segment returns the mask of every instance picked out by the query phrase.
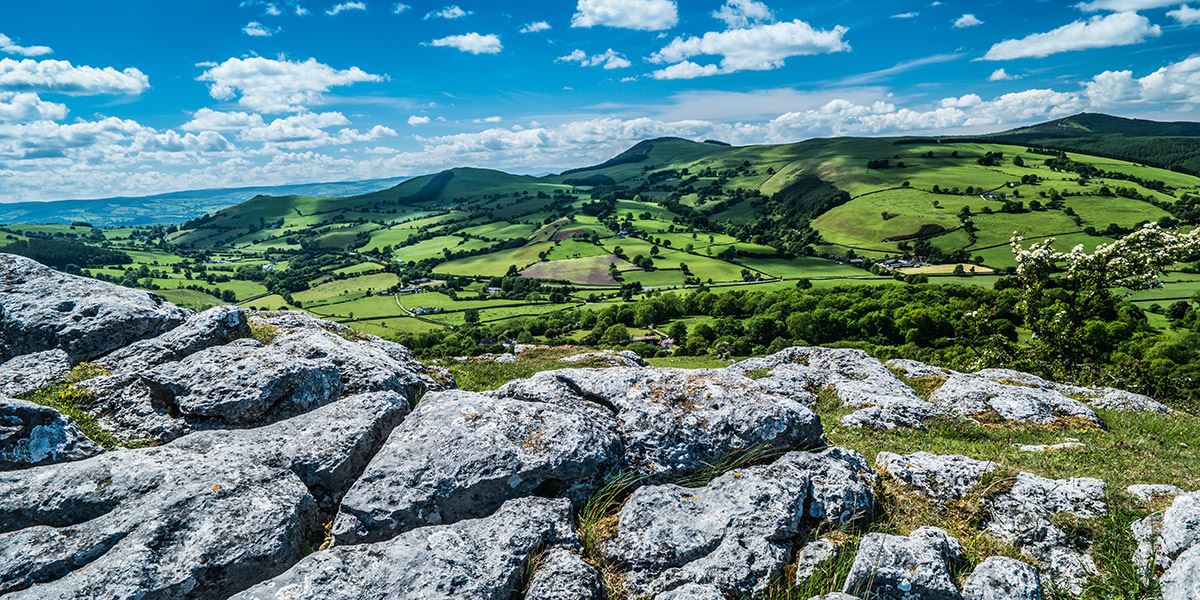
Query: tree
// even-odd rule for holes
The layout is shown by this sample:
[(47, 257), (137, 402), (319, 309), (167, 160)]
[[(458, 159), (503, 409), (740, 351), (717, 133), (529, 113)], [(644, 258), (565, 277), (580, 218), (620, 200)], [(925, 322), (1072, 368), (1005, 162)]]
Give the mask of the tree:
[(625, 325), (617, 323), (607, 328), (599, 341), (603, 345), (612, 347), (621, 346), (628, 344), (631, 338)]
[(465, 323), (470, 324), (475, 324), (479, 323), (480, 319), (480, 314), (478, 309), (467, 309), (464, 313), (464, 319)]
[(1200, 250), (1200, 229), (1182, 233), (1163, 230), (1154, 224), (1147, 225), (1111, 243), (1101, 245), (1089, 254), (1079, 245), (1068, 252), (1055, 250), (1053, 237), (1024, 248), (1022, 236), (1013, 235), (1012, 248), (1016, 263), (1015, 277), (1019, 298), (1018, 308), (1027, 327), (1033, 332), (1036, 342), (1067, 363), (1076, 364), (1095, 357), (1088, 354), (1092, 348), (1080, 343), (1091, 322), (1112, 322), (1120, 317), (1115, 289), (1138, 291), (1161, 287), (1161, 277), (1171, 265), (1188, 258)]

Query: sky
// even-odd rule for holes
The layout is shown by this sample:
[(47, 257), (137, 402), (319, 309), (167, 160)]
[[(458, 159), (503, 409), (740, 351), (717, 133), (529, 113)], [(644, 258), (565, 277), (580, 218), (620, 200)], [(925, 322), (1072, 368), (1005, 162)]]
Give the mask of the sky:
[(927, 0), (589, 0), (491, 1), (187, 0), (0, 0), (0, 202), (153, 194), (179, 190), (410, 176), (463, 165), (539, 174), (600, 162), (643, 139), (668, 135), (745, 144), (793, 142), (814, 137), (979, 132), (1001, 130), (1087, 111), (1166, 120), (1200, 120), (1200, 0), (1087, 0), (1083, 2)]

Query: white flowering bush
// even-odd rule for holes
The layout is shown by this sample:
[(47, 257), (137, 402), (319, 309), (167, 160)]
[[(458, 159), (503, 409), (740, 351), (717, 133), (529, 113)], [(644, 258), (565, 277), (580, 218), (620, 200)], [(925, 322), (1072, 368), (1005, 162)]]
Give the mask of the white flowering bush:
[(1022, 236), (1014, 234), (1011, 243), (1016, 263), (1017, 288), (1020, 292), (1019, 308), (1027, 325), (1038, 340), (1049, 345), (1064, 357), (1078, 356), (1081, 330), (1088, 319), (1115, 319), (1117, 294), (1161, 287), (1161, 278), (1167, 268), (1200, 252), (1200, 229), (1183, 232), (1165, 230), (1154, 224), (1148, 224), (1125, 237), (1097, 247), (1089, 254), (1081, 244), (1066, 252), (1054, 248), (1055, 238), (1049, 238), (1024, 248)]

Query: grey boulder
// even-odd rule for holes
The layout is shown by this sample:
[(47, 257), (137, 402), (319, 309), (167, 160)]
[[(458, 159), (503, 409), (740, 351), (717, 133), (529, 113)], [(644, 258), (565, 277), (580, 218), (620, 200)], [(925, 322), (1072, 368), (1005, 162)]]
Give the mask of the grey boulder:
[(72, 365), (66, 353), (58, 348), (15, 357), (0, 365), (0, 395), (16, 397), (60, 382), (70, 371)]
[(602, 547), (606, 558), (627, 568), (626, 586), (634, 595), (661, 593), (689, 583), (710, 585), (729, 595), (762, 592), (790, 559), (793, 541), (804, 528), (824, 522), (834, 526), (873, 510), (872, 475), (860, 457), (835, 449), (822, 453), (790, 452), (768, 465), (750, 467), (727, 472), (701, 488), (689, 488), (671, 484), (643, 486), (634, 492), (620, 511), (616, 536)]
[(319, 543), (321, 532), (319, 506), (323, 497), (336, 497), (408, 408), (406, 400), (394, 394), (355, 396), (296, 418), (256, 430), (201, 432), (161, 447), (107, 453), (90, 459), (0, 474), (0, 592), (11, 598), (101, 597), (108, 598), (222, 598), (287, 569), (303, 556), (305, 545)]
[(1061, 588), (1078, 595), (1089, 577), (1097, 572), (1095, 564), (1086, 551), (1091, 540), (1072, 538), (1051, 519), (1066, 516), (1087, 521), (1102, 516), (1108, 511), (1104, 499), (1106, 486), (1104, 482), (1094, 478), (1079, 478), (1053, 480), (1021, 471), (1010, 489), (984, 500), (987, 516), (986, 531), (998, 539), (1013, 545), (1035, 561), (1044, 582), (1050, 587)]
[(350, 335), (338, 330), (331, 331), (318, 327), (306, 327), (284, 333), (276, 338), (268, 347), (278, 353), (323, 364), (331, 364), (339, 371), (346, 394), (382, 391), (395, 391), (415, 400), (430, 389), (440, 389), (444, 387), (436, 382), (405, 346), (371, 336)]
[(1171, 498), (1183, 494), (1184, 490), (1174, 485), (1158, 484), (1135, 484), (1127, 487), (1126, 492), (1141, 502), (1147, 503), (1159, 498)]
[(1194, 600), (1200, 597), (1200, 546), (1194, 546), (1179, 555), (1170, 568), (1164, 574), (1161, 580), (1162, 600)]
[(957, 600), (961, 597), (950, 574), (951, 569), (963, 561), (959, 542), (940, 529), (925, 526), (906, 537), (872, 532), (864, 537), (846, 579), (843, 589), (846, 593), (883, 600), (903, 600), (907, 598), (920, 598), (924, 600)]
[(75, 361), (90, 359), (142, 339), (155, 336), (180, 324), (190, 315), (190, 311), (172, 305), (157, 295), (92, 279), (61, 273), (24, 257), (0, 253), (0, 341), (0, 362), (13, 357), (56, 348), (64, 351)]
[(654, 596), (654, 600), (726, 600), (726, 596), (720, 592), (719, 588), (709, 585), (704, 585), (692, 583), (688, 583), (672, 590)]
[(218, 306), (191, 316), (179, 326), (156, 337), (135, 342), (98, 359), (96, 363), (113, 371), (123, 372), (144, 369), (168, 362), (181, 360), (203, 349), (224, 344), (250, 335), (247, 315), (239, 308), (232, 306)]
[(644, 367), (648, 365), (641, 356), (630, 350), (616, 351), (605, 351), (589, 352), (560, 358), (559, 362), (572, 363), (597, 363), (603, 365), (617, 367)]
[(780, 394), (806, 394), (812, 396), (827, 388), (832, 389), (842, 404), (859, 409), (843, 418), (842, 425), (879, 429), (892, 429), (900, 427), (921, 428), (926, 420), (942, 413), (939, 408), (923, 400), (882, 363), (861, 350), (812, 347), (792, 347), (766, 357), (748, 359), (730, 366), (729, 370), (744, 373), (767, 370), (767, 375), (755, 381), (762, 388)]
[(1029, 564), (1007, 557), (993, 556), (982, 561), (966, 579), (963, 586), (962, 595), (964, 600), (1041, 600), (1042, 593), (1037, 570)]
[(1049, 425), (1066, 420), (1073, 420), (1103, 427), (1103, 423), (1093, 410), (1081, 402), (1066, 396), (1054, 389), (1001, 383), (976, 375), (955, 374), (949, 377), (945, 383), (930, 395), (930, 401), (942, 407), (956, 416), (987, 421), (1013, 421)]
[(795, 581), (796, 585), (801, 585), (819, 572), (822, 568), (836, 557), (838, 549), (834, 543), (826, 538), (822, 538), (805, 544), (797, 553), (796, 560)]
[(698, 370), (646, 368), (608, 368), (604, 369), (569, 369), (541, 372), (528, 379), (510, 382), (489, 395), (560, 404), (567, 406), (585, 404), (600, 407), (614, 415), (621, 438), (625, 443), (625, 461), (635, 469), (658, 475), (668, 475), (688, 472), (719, 461), (733, 454), (754, 449), (805, 449), (824, 445), (823, 430), (816, 414), (792, 398), (764, 391), (756, 387), (754, 380), (725, 370)]
[(604, 589), (599, 572), (574, 552), (562, 547), (556, 547), (546, 552), (537, 563), (536, 568), (524, 596), (524, 600), (599, 600), (604, 597)]
[(50, 408), (24, 401), (0, 396), (0, 471), (19, 469), (37, 465), (79, 460), (100, 454), (103, 450), (85, 436), (71, 419)]
[(621, 460), (621, 442), (609, 413), (588, 403), (560, 405), (493, 397), (458, 390), (428, 394), (404, 423), (393, 431), (387, 442), (343, 500), (334, 524), (335, 544), (353, 544), (383, 540), (409, 529), (486, 516), (506, 500), (538, 493), (581, 497)]
[(524, 498), (509, 501), (489, 517), (415, 529), (382, 542), (349, 546), (338, 546), (309, 555), (282, 574), (234, 596), (234, 600), (286, 600), (314, 598), (331, 600), (509, 600), (519, 590), (521, 576), (530, 560), (542, 548), (558, 544), (577, 545), (568, 501), (562, 499)]
[(876, 459), (876, 464), (898, 481), (903, 483), (915, 491), (932, 500), (943, 503), (962, 499), (975, 487), (984, 476), (998, 468), (995, 463), (977, 460), (958, 455), (939, 455), (923, 452), (918, 452), (907, 455), (900, 455), (888, 452), (880, 452)]

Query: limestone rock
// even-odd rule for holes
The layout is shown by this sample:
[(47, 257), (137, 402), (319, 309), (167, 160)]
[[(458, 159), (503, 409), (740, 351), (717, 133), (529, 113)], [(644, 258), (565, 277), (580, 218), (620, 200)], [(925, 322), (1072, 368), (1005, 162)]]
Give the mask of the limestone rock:
[(939, 408), (923, 400), (909, 387), (901, 381), (882, 363), (859, 350), (806, 347), (793, 347), (763, 358), (751, 358), (730, 366), (729, 370), (744, 373), (767, 370), (768, 375), (755, 380), (759, 386), (771, 392), (785, 395), (798, 393), (812, 395), (830, 387), (844, 405), (861, 409), (843, 418), (842, 423), (847, 426), (886, 429), (901, 427), (922, 427), (926, 420), (942, 412)]
[(979, 563), (964, 583), (962, 592), (963, 600), (1041, 600), (1042, 594), (1037, 570), (1029, 564), (1008, 557), (992, 556)]
[(950, 568), (962, 560), (959, 543), (943, 531), (935, 528), (922, 528), (907, 537), (876, 533), (869, 533), (862, 541), (843, 588), (844, 592), (861, 596), (885, 599), (918, 598), (925, 600), (957, 600), (961, 597), (950, 575)]
[(1161, 531), (1158, 537), (1158, 565), (1162, 568), (1168, 568), (1183, 553), (1196, 546), (1200, 546), (1200, 491), (1177, 496), (1167, 510), (1163, 513)]
[(524, 498), (509, 501), (489, 517), (463, 521), (449, 525), (417, 528), (382, 542), (349, 546), (339, 546), (307, 556), (286, 572), (233, 597), (234, 600), (287, 600), (303, 598), (374, 600), (508, 600), (519, 587), (522, 573), (529, 560), (542, 547), (559, 544), (576, 545), (568, 501), (562, 499)]
[(1161, 497), (1167, 497), (1171, 498), (1183, 494), (1184, 490), (1174, 485), (1160, 484), (1135, 484), (1127, 487), (1126, 492), (1135, 498), (1142, 502), (1149, 502)]
[(1035, 561), (1044, 580), (1078, 595), (1088, 577), (1097, 571), (1091, 557), (1079, 548), (1090, 544), (1089, 540), (1073, 540), (1051, 520), (1065, 515), (1077, 519), (1092, 519), (1106, 514), (1107, 509), (1104, 501), (1105, 483), (1097, 479), (1081, 478), (1053, 480), (1023, 472), (1018, 475), (1010, 489), (984, 502), (989, 515), (985, 531), (1001, 540), (1012, 544)]
[(619, 351), (606, 351), (590, 352), (564, 357), (559, 359), (560, 362), (574, 363), (585, 362), (593, 362), (600, 363), (615, 367), (644, 367), (648, 365), (643, 358), (635, 352), (627, 350)]
[(998, 466), (993, 462), (981, 461), (958, 455), (938, 455), (922, 452), (905, 455), (882, 452), (876, 457), (876, 464), (884, 469), (893, 477), (926, 497), (939, 502), (946, 502), (961, 499), (987, 474), (995, 470)]
[(1150, 412), (1160, 414), (1173, 414), (1173, 409), (1144, 395), (1117, 389), (1107, 388), (1096, 388), (1085, 400), (1094, 407), (1127, 412)]
[(1056, 391), (1063, 395), (1082, 400), (1096, 407), (1129, 412), (1152, 412), (1162, 414), (1168, 414), (1172, 412), (1170, 408), (1146, 396), (1114, 388), (1081, 386), (1054, 382), (1031, 374), (1009, 369), (983, 369), (974, 374), (996, 382)]
[(619, 433), (625, 444), (625, 460), (633, 468), (663, 475), (686, 472), (717, 462), (731, 454), (756, 448), (799, 449), (816, 447), (824, 443), (822, 426), (816, 414), (794, 399), (761, 391), (750, 378), (723, 370), (695, 370), (656, 368), (610, 368), (606, 369), (569, 369), (541, 372), (528, 379), (511, 382), (488, 394), (497, 397), (505, 397), (571, 406), (583, 403), (606, 409), (615, 415)]
[(801, 585), (819, 571), (825, 564), (834, 559), (837, 553), (837, 546), (825, 537), (806, 544), (797, 552), (795, 578), (796, 585)]
[(506, 500), (534, 494), (582, 495), (621, 460), (621, 442), (611, 418), (604, 410), (584, 404), (560, 405), (487, 396), (468, 392), (448, 391), (428, 394), (408, 418), (392, 435), (343, 500), (334, 525), (335, 544), (346, 544), (379, 541), (412, 528), (486, 516)]
[(537, 565), (524, 597), (527, 600), (599, 600), (604, 597), (604, 590), (599, 572), (575, 553), (559, 546), (548, 551)]
[(689, 583), (669, 591), (659, 594), (654, 597), (655, 600), (725, 600), (726, 596), (721, 593), (719, 589), (713, 586)]
[(29, 402), (0, 396), (0, 472), (39, 465), (78, 460), (101, 453), (102, 449), (85, 436), (72, 420), (52, 409)]
[(374, 337), (354, 336), (348, 339), (341, 334), (323, 329), (309, 327), (285, 333), (276, 338), (268, 347), (277, 352), (323, 364), (331, 364), (339, 371), (346, 394), (382, 391), (395, 391), (415, 400), (428, 390), (442, 388), (404, 346)]
[(0, 594), (22, 599), (72, 597), (139, 598), (222, 598), (285, 570), (302, 557), (305, 544), (321, 539), (317, 495), (333, 493), (353, 476), (352, 470), (366, 461), (375, 444), (408, 408), (399, 396), (355, 396), (284, 422), (255, 430), (201, 432), (165, 446), (101, 454), (89, 459), (0, 474)]
[(157, 335), (182, 323), (191, 312), (168, 303), (157, 295), (87, 278), (60, 273), (25, 257), (0, 253), (0, 341), (0, 361), (6, 361), (16, 356), (58, 348), (64, 350), (75, 361), (90, 359), (135, 341)]
[(948, 369), (930, 365), (919, 361), (908, 359), (900, 359), (898, 358), (889, 360), (884, 363), (889, 369), (903, 377), (911, 379), (927, 377), (944, 379), (958, 372)]
[(1044, 425), (1050, 425), (1064, 419), (1073, 419), (1103, 427), (1103, 423), (1095, 412), (1084, 404), (1052, 389), (995, 382), (980, 375), (951, 375), (945, 383), (930, 396), (930, 401), (961, 417), (978, 419), (1029, 422)]
[(616, 537), (602, 548), (607, 558), (628, 568), (625, 585), (635, 594), (656, 594), (690, 583), (712, 585), (725, 594), (745, 594), (762, 591), (789, 560), (792, 542), (804, 525), (825, 521), (835, 525), (849, 518), (850, 513), (870, 510), (874, 500), (870, 490), (871, 477), (862, 459), (836, 448), (820, 454), (790, 452), (769, 465), (750, 467), (725, 473), (702, 488), (687, 488), (671, 484), (643, 486), (632, 493), (620, 512)]
[(100, 365), (117, 372), (130, 372), (148, 368), (164, 363), (181, 360), (199, 351), (213, 346), (222, 345), (250, 334), (247, 316), (241, 309), (233, 306), (219, 306), (207, 310), (190, 317), (181, 325), (154, 338), (139, 341), (117, 350), (96, 361)]
[(1200, 597), (1200, 545), (1192, 547), (1178, 556), (1172, 565), (1163, 576), (1161, 580), (1162, 600), (1193, 600)]
[(16, 397), (60, 382), (71, 371), (71, 363), (66, 353), (59, 348), (15, 357), (0, 365), (0, 395)]

